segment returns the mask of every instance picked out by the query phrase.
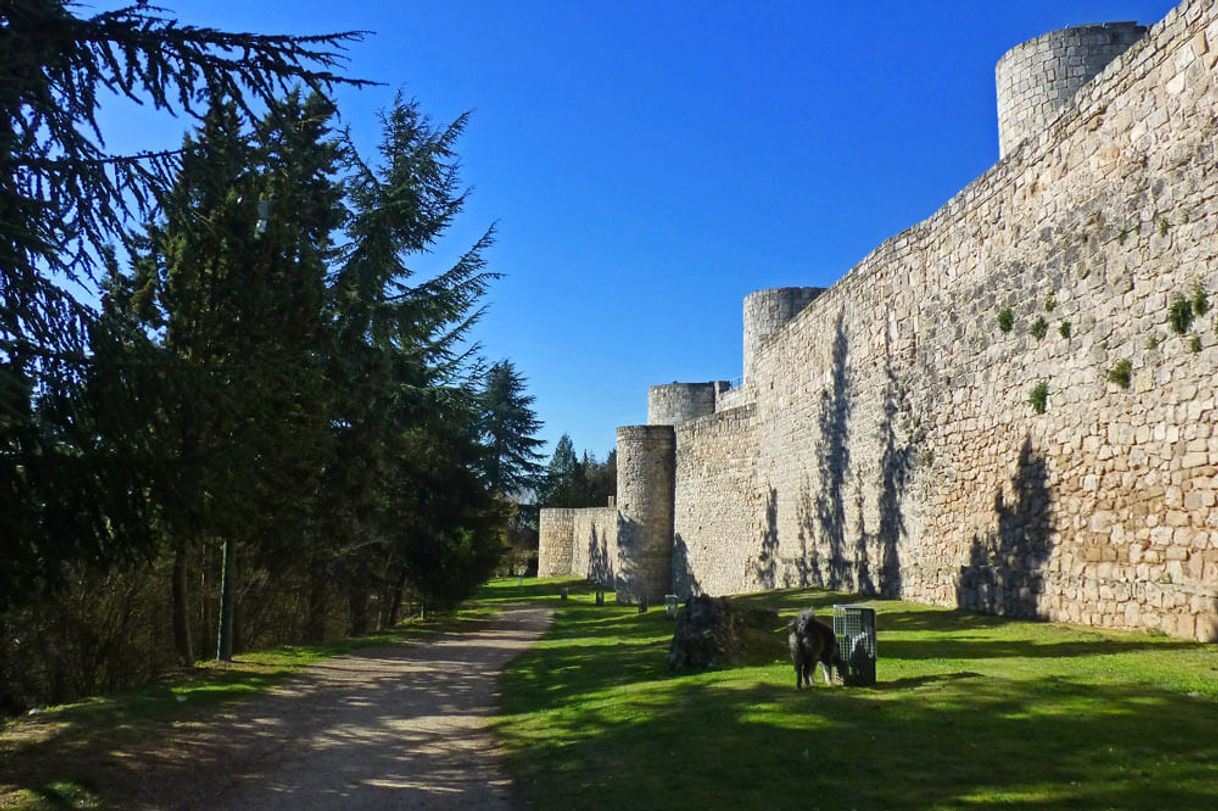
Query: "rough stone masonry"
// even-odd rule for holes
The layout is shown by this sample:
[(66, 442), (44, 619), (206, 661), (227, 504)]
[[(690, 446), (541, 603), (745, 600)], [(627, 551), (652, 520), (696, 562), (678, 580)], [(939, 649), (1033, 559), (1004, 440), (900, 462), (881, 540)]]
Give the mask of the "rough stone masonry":
[(925, 221), (883, 243), (828, 290), (789, 288), (753, 293), (745, 304), (744, 383), (671, 384), (652, 391), (651, 425), (619, 429), (619, 501), (616, 507), (541, 513), (541, 573), (587, 575), (629, 601), (666, 592), (725, 594), (780, 587), (819, 585), (999, 613), (1114, 627), (1159, 629), (1180, 637), (1218, 642), (1218, 110), (1218, 3), (1186, 0), (1148, 30), (1129, 23), (1063, 29), (1015, 47), (997, 65), (1002, 159)]

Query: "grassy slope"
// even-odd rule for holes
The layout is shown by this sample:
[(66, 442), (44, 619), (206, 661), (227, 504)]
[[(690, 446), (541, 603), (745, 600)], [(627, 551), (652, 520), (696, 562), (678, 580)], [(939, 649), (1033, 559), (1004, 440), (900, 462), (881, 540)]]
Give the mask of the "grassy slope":
[[(560, 609), (548, 637), (510, 666), (503, 684), (504, 709), (497, 721), (522, 798), (535, 808), (816, 808), (895, 809), (958, 808), (1218, 808), (1218, 649), (1160, 637), (1009, 620), (892, 601), (870, 601), (879, 613), (879, 685), (874, 688), (817, 687), (797, 693), (792, 669), (780, 652), (785, 630), (775, 627), (776, 644), (751, 666), (679, 676), (665, 670), (665, 655), (673, 627), (660, 610), (641, 615), (628, 607), (594, 605), (591, 590), (572, 581), (500, 581), (483, 590), (487, 602), (524, 599), (553, 601)], [(809, 603), (821, 608), (849, 599), (821, 592), (776, 591), (740, 598), (743, 603), (778, 608), (784, 620)], [(571, 586), (572, 600), (557, 602), (559, 586)]]
[(484, 604), (426, 621), (412, 620), (378, 634), (343, 639), (320, 645), (288, 646), (239, 654), (232, 663), (200, 662), (197, 669), (117, 694), (42, 710), (30, 717), (0, 723), (0, 808), (4, 811), (40, 811), (44, 809), (109, 807), (96, 775), (105, 771), (105, 759), (122, 757), (123, 745), (155, 733), (161, 725), (200, 718), (219, 705), (261, 693), (307, 666), (359, 649), (393, 644), (483, 621), (497, 610), (492, 604)]

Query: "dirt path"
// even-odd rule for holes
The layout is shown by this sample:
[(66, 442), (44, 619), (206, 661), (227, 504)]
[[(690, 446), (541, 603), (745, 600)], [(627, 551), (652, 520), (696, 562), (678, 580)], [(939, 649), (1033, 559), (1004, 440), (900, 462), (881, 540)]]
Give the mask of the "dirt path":
[(128, 807), (180, 809), (446, 809), (508, 809), (510, 782), (502, 770), (498, 749), (485, 724), (498, 700), (498, 676), (503, 666), (541, 636), (552, 615), (548, 607), (509, 607), (480, 631), (447, 634), (415, 644), (375, 649), (335, 659), (309, 669), (267, 695), (235, 706), (214, 722), (183, 725), (125, 758), (124, 774), (105, 792)]

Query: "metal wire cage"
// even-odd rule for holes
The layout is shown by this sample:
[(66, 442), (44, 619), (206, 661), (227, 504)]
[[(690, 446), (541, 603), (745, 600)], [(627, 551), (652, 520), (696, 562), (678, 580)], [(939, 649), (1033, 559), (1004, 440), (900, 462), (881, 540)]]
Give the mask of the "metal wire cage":
[(876, 684), (876, 631), (875, 610), (869, 607), (846, 605), (833, 605), (833, 627), (842, 660), (845, 666), (844, 681), (850, 685), (868, 686)]

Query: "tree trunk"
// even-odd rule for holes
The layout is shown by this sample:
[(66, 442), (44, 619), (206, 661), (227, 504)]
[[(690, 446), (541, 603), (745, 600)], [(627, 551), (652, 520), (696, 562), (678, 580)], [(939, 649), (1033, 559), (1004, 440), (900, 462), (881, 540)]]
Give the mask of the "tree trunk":
[(325, 635), (327, 608), (327, 582), (326, 573), (315, 556), (310, 566), (308, 602), (304, 633), (305, 641), (312, 643), (320, 643), (324, 641)]
[(176, 550), (172, 580), (172, 618), (175, 643), (182, 665), (188, 668), (193, 667), (195, 659), (192, 641), (189, 590), (189, 562), (185, 544), (179, 543)]
[(388, 628), (397, 624), (401, 617), (401, 608), (403, 600), (406, 576), (403, 572), (397, 578), (394, 584), (389, 612)]
[(368, 595), (366, 587), (361, 583), (355, 583), (350, 586), (348, 594), (349, 612), (349, 635), (358, 636), (368, 633)]
[(235, 541), (230, 538), (223, 543), (222, 573), (219, 618), (217, 634), (217, 659), (221, 661), (231, 661), (233, 654), (233, 615), (235, 603), (235, 582), (236, 566)]

